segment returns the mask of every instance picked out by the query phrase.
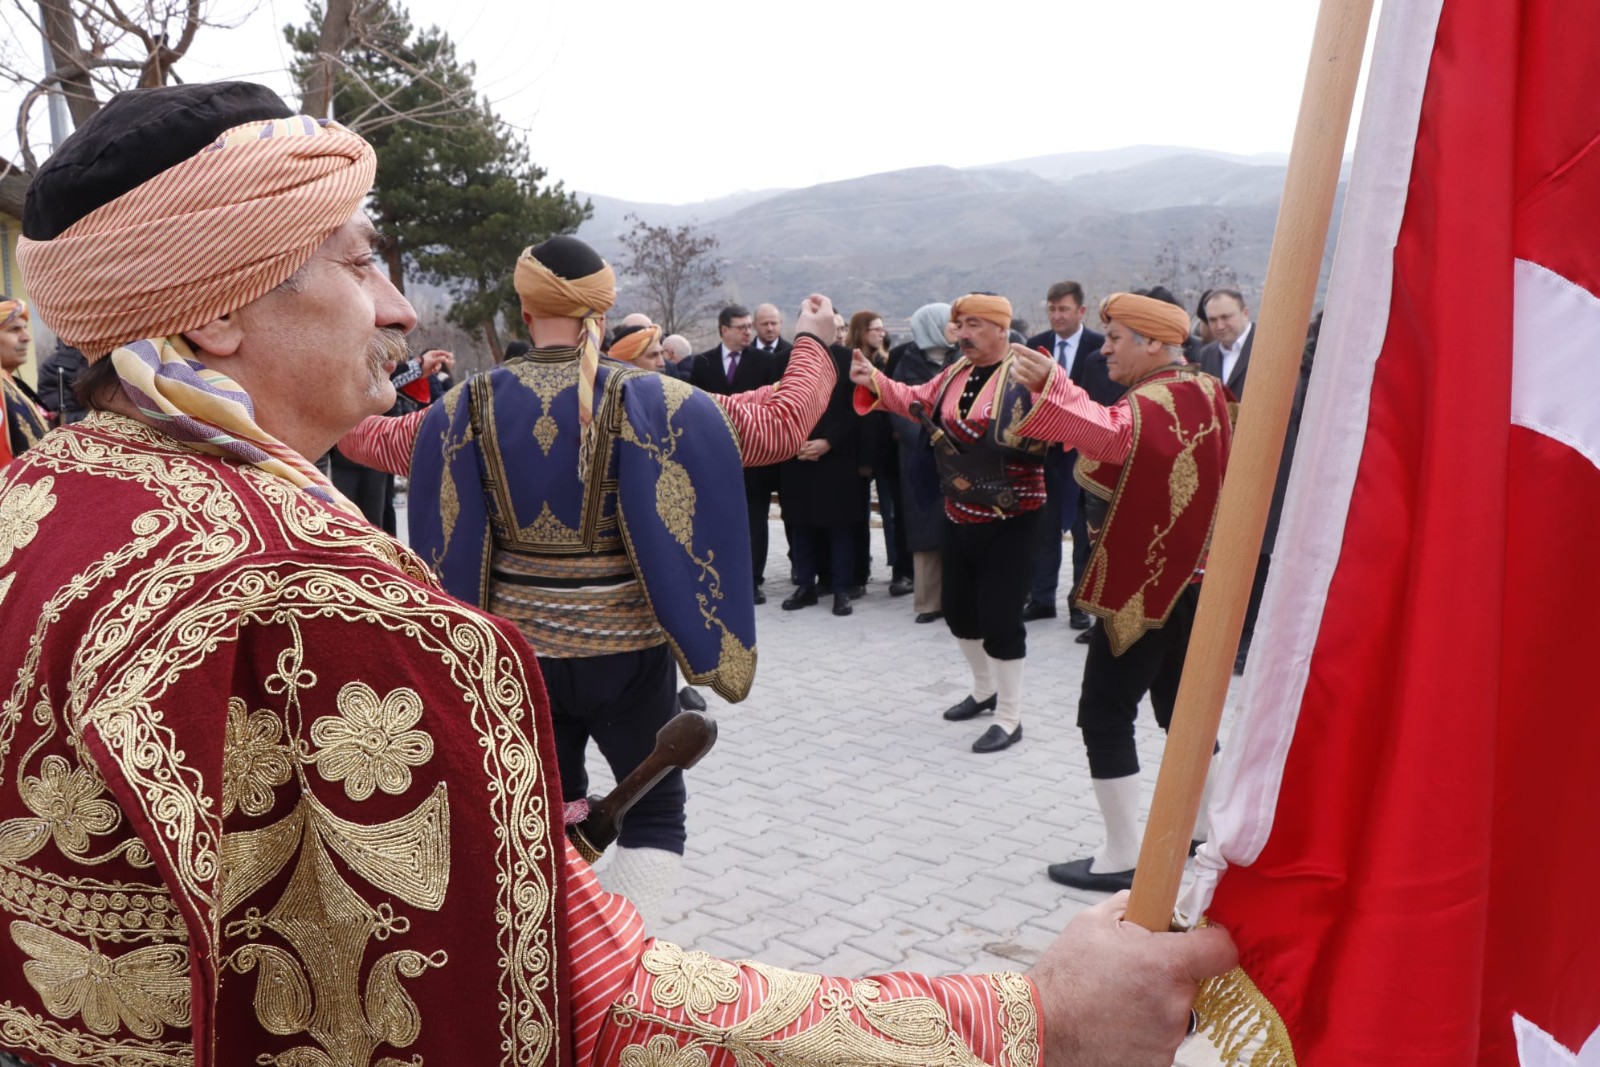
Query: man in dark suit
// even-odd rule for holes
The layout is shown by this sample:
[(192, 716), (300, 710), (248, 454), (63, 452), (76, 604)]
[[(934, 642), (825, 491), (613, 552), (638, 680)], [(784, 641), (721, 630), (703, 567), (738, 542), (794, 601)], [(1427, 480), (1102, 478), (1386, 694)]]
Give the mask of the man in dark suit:
[[(1082, 509), (1078, 505), (1081, 491), (1071, 474), (1077, 453), (1054, 444), (1047, 455), (1045, 466), (1047, 520), (1041, 524), (1041, 537), (1029, 599), (1022, 614), (1025, 621), (1055, 617), (1061, 558), (1062, 531), (1071, 528), (1074, 537), (1073, 572), (1075, 587), (1089, 556), (1088, 534)], [(1075, 281), (1061, 281), (1047, 290), (1047, 310), (1052, 329), (1029, 338), (1028, 347), (1047, 353), (1068, 372), (1069, 377), (1099, 403), (1108, 407), (1119, 399), (1124, 388), (1111, 381), (1102, 349), (1104, 335), (1083, 326), (1087, 311), (1083, 287)], [(1082, 610), (1069, 605), (1069, 623), (1073, 629), (1088, 629), (1089, 617)]]
[[(1243, 401), (1254, 334), (1249, 312), (1240, 291), (1229, 288), (1218, 288), (1209, 292), (1203, 300), (1206, 322), (1214, 339), (1201, 349), (1199, 361), (1203, 370), (1223, 380), (1235, 397)], [(1235, 674), (1243, 673), (1253, 636), (1253, 631), (1269, 569), (1279, 510), (1293, 450), (1303, 392), (1299, 392), (1291, 414), (1291, 421), (1274, 493), (1274, 506), (1263, 540), (1234, 666)]]
[[(710, 393), (726, 395), (750, 391), (777, 381), (781, 369), (776, 356), (752, 345), (754, 330), (751, 312), (740, 305), (728, 305), (718, 315), (719, 345), (695, 356), (689, 374), (690, 383)], [(754, 603), (763, 604), (767, 599), (762, 588), (768, 548), (768, 514), (772, 479), (765, 468), (748, 468), (744, 474), (755, 586)]]
[(1206, 319), (1214, 340), (1201, 349), (1199, 360), (1202, 369), (1223, 381), (1238, 399), (1243, 399), (1253, 337), (1253, 327), (1248, 309), (1240, 292), (1229, 287), (1211, 290), (1204, 303)]
[(789, 354), (792, 349), (792, 344), (781, 336), (783, 321), (781, 312), (774, 304), (764, 303), (755, 308), (753, 323), (756, 338), (750, 348), (771, 355), (776, 361), (779, 375), (786, 366)]

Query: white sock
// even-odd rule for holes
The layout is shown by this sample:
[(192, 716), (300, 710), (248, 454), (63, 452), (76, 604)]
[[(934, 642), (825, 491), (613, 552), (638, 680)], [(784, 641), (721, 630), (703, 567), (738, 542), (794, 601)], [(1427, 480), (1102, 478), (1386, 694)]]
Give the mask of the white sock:
[(1136, 866), (1141, 842), (1137, 822), (1140, 805), (1140, 782), (1138, 774), (1112, 779), (1092, 779), (1095, 796), (1101, 812), (1106, 831), (1105, 843), (1095, 854), (1090, 866), (1091, 873), (1116, 873), (1131, 870)]
[(1022, 696), (1022, 683), (1025, 659), (997, 660), (989, 657), (990, 674), (994, 681), (997, 695), (996, 722), (1010, 733), (1014, 733), (1020, 725)]
[(609, 861), (600, 874), (601, 885), (610, 892), (626, 897), (634, 906), (643, 919), (647, 934), (660, 925), (660, 907), (678, 883), (682, 860), (679, 854), (664, 849), (616, 847)]
[(983, 649), (982, 641), (974, 639), (957, 639), (961, 650), (970, 667), (973, 679), (972, 688), (972, 695), (975, 700), (981, 702), (995, 695), (996, 691), (990, 667), (991, 661)]
[(1210, 761), (1200, 803), (1195, 826), (1191, 838), (1197, 841), (1209, 841), (1211, 830), (1209, 809), (1213, 788), (1217, 775), (1219, 757), (1214, 754)]

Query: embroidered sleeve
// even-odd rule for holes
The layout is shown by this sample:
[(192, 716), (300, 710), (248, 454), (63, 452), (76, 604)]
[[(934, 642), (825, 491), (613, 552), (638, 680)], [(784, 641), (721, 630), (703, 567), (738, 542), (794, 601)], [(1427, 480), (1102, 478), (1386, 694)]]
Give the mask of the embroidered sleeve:
[(400, 417), (372, 416), (365, 419), (340, 439), (337, 446), (342, 454), (353, 462), (395, 475), (404, 476), (409, 474), (413, 449), (418, 431), (427, 412), (425, 408)]
[(831, 357), (816, 339), (803, 335), (797, 338), (786, 370), (778, 382), (758, 389), (731, 395), (717, 395), (713, 398), (723, 407), (739, 438), (743, 466), (761, 466), (792, 458), (820, 418), (834, 385), (836, 374)]
[(645, 937), (637, 915), (623, 899), (602, 892), (586, 865), (569, 857), (568, 878), (576, 1064), (628, 1067), (723, 1067), (768, 1063), (797, 1067), (850, 1064), (1032, 1067), (1040, 1061), (1041, 1022), (1036, 990), (1028, 978), (1011, 973), (933, 978), (899, 972), (851, 981), (789, 971), (750, 961), (729, 962)]
[(1126, 401), (1105, 407), (1096, 402), (1066, 374), (1057, 370), (1051, 373), (1050, 383), (1036, 401), (1031, 412), (1015, 429), (1018, 434), (1032, 439), (1057, 443), (1076, 449), (1091, 459), (1111, 463), (1122, 463), (1132, 450), (1133, 438), (1132, 417)]

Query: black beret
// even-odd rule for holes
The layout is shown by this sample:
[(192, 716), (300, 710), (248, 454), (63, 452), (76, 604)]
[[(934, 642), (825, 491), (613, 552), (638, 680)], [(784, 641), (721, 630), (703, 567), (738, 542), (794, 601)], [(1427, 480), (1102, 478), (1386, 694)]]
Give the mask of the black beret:
[(295, 114), (275, 93), (263, 86), (244, 82), (214, 82), (135, 90), (115, 94), (40, 167), (27, 192), (23, 216), (23, 236), (35, 240), (52, 240), (87, 214), (195, 155), (228, 129), (252, 121), (286, 118)]
[(531, 256), (558, 277), (567, 280), (582, 279), (598, 272), (604, 268), (604, 261), (590, 246), (575, 237), (558, 235), (531, 249)]

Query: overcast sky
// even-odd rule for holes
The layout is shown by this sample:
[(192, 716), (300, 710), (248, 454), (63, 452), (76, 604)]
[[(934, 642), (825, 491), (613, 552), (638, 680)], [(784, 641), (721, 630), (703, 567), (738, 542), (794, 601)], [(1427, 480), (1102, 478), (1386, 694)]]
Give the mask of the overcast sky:
[[(1316, 12), (1316, 0), (1055, 0), (999, 0), (959, 4), (840, 0), (664, 3), (641, 0), (410, 0), (414, 23), (441, 25), (478, 69), (478, 83), (505, 119), (525, 133), (533, 159), (570, 188), (638, 201), (688, 203), (749, 189), (797, 186), (919, 165), (965, 166), (1047, 154), (1145, 144), (1185, 145), (1244, 154), (1288, 151)], [(178, 69), (187, 81), (232, 77), (262, 80), (289, 94), (282, 25), (307, 19), (303, 0), (212, 0), (212, 9), (238, 27), (203, 31)]]

